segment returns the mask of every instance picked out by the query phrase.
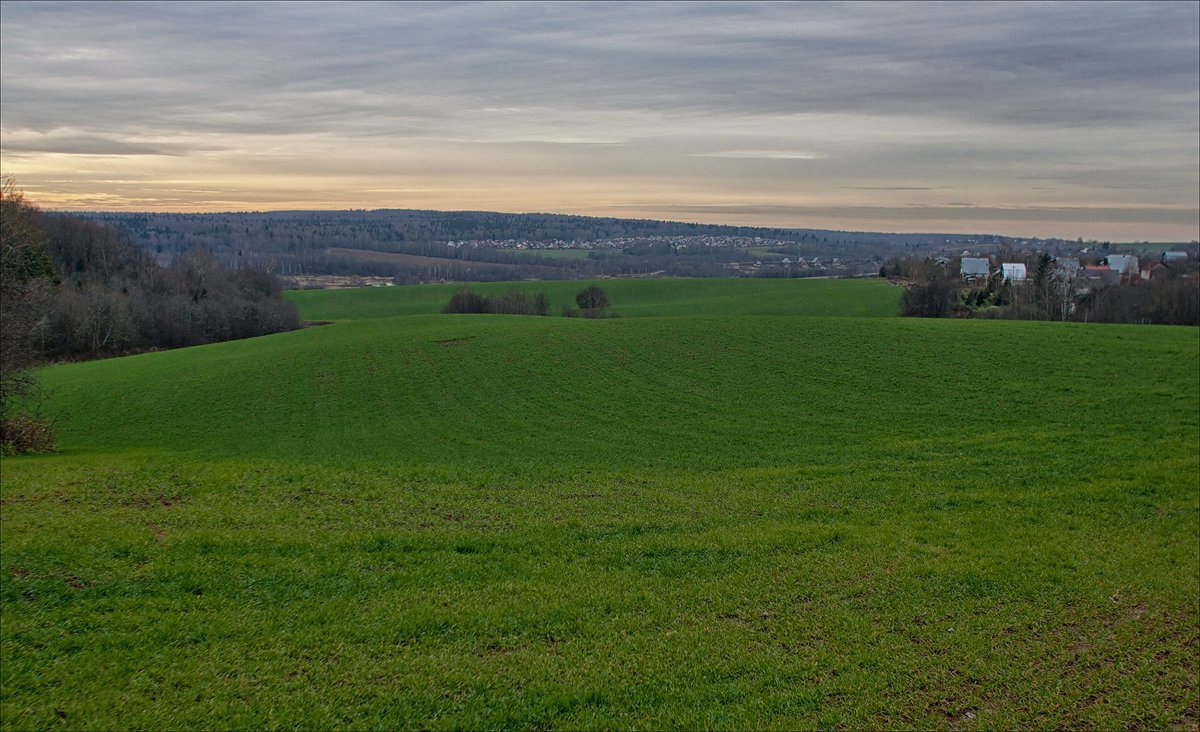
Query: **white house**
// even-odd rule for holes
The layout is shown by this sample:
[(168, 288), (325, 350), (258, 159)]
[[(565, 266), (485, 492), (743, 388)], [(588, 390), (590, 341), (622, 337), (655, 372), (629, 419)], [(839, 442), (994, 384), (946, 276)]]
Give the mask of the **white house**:
[(1002, 263), (1001, 266), (1004, 279), (1011, 281), (1023, 281), (1027, 278), (1025, 263)]

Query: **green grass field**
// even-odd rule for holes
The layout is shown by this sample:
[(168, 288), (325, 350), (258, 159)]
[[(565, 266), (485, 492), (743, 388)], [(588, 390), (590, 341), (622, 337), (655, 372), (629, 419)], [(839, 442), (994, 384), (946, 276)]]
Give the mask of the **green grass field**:
[[(1181, 251), (1186, 250), (1190, 243), (1185, 242), (1123, 242), (1121, 243), (1113, 243), (1110, 248), (1114, 253), (1124, 249), (1131, 249), (1137, 251), (1141, 251), (1147, 254), (1157, 255), (1164, 251), (1176, 250)], [(1098, 249), (1094, 249), (1095, 253), (1102, 255), (1107, 254), (1108, 250)]]
[[(586, 259), (593, 250), (577, 249), (533, 249), (529, 250), (508, 250), (515, 252), (518, 256), (532, 258), (543, 257), (573, 259)], [(606, 253), (613, 250), (597, 250)], [(618, 249), (615, 253), (619, 253)]]
[[(897, 314), (901, 289), (877, 279), (806, 279), (680, 278), (676, 279), (614, 279), (597, 282), (609, 296), (613, 308), (624, 317), (699, 315), (785, 315), (887, 317)], [(339, 320), (440, 313), (454, 292), (465, 286), (482, 295), (494, 295), (515, 287), (529, 294), (544, 292), (551, 302), (550, 313), (559, 314), (564, 306), (575, 307), (574, 294), (591, 283), (578, 281), (541, 281), (514, 283), (483, 283), (409, 286), (399, 287), (293, 291), (285, 294), (297, 306), (304, 320)]]
[[(617, 310), (650, 314), (656, 297), (668, 315), (598, 321), (510, 316), (393, 315), (441, 301), (412, 287), (296, 294), (305, 317), (346, 322), (258, 339), (51, 368), (43, 376), (63, 417), (60, 454), (4, 459), (0, 497), (0, 724), (4, 729), (315, 728), (541, 729), (680, 728), (1197, 728), (1200, 643), (1200, 333), (1189, 328), (736, 313), (757, 303), (768, 313), (788, 312), (780, 281), (762, 281), (760, 291), (730, 291), (704, 315), (670, 315), (699, 294), (669, 280), (625, 303), (615, 282), (609, 293)], [(796, 291), (798, 312), (821, 301), (866, 299), (877, 291)], [(808, 281), (804, 286), (858, 288), (858, 281)]]

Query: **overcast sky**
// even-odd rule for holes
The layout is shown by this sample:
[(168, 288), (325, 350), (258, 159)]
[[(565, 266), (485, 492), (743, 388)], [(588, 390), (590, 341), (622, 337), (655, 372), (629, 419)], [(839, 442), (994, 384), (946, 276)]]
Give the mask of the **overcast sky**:
[(758, 225), (885, 231), (948, 231), (1116, 240), (1200, 239), (1200, 4), (1194, 2), (933, 4), (701, 3), (131, 3), (4, 2), (0, 8), (0, 153), (4, 169), (32, 201), (49, 208), (196, 211), (316, 208), (420, 208), (554, 212)]

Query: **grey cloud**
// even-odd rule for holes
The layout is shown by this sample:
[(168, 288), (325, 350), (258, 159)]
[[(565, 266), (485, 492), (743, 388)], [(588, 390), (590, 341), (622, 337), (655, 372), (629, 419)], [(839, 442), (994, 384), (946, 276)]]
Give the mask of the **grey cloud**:
[(841, 186), (841, 188), (851, 190), (897, 191), (920, 191), (937, 190), (945, 188), (944, 186)]
[(211, 151), (223, 149), (219, 146), (203, 146), (184, 144), (175, 142), (163, 143), (145, 143), (101, 137), (48, 135), (24, 140), (6, 140), (4, 147), (7, 152), (16, 153), (47, 152), (65, 154), (101, 156), (180, 156), (201, 151)]
[[(1030, 180), (1129, 193), (1129, 203), (1177, 202), (1200, 193), (1196, 143), (1200, 120), (1200, 17), (1193, 3), (395, 3), (46, 3), (0, 2), (0, 75), (4, 153), (17, 156), (41, 150), (71, 154), (176, 155), (235, 146), (245, 168), (261, 164), (299, 176), (313, 153), (326, 151), (322, 172), (357, 164), (379, 174), (408, 160), (431, 166), (438, 152), (454, 170), (495, 172), (508, 165), (513, 176), (571, 170), (581, 176), (676, 176), (683, 185), (750, 184), (803, 188), (811, 179), (840, 192), (922, 191), (996, 184), (1028, 189)], [(836, 128), (845, 118), (862, 121), (851, 133)], [(984, 200), (975, 189), (954, 194)]]
[[(632, 106), (690, 114), (837, 112), (922, 114), (1046, 124), (1132, 123), (1148, 113), (1195, 118), (1197, 17), (1189, 4), (1081, 5), (1077, 4), (985, 5), (649, 4), (107, 4), (5, 4), (5, 86), (20, 92), (25, 82), (38, 89), (46, 77), (81, 80), (60, 103), (68, 107), (85, 85), (118, 90), (110, 105), (119, 109), (146, 99), (143, 111), (153, 119), (171, 108), (224, 107), (233, 102), (269, 105), (272, 98), (350, 90), (369, 91), (376, 100), (306, 110), (286, 102), (275, 123), (309, 129), (321, 123), (321, 112), (401, 114), (410, 98), (443, 97), (450, 109), (466, 110), (499, 102), (617, 108)], [(58, 45), (81, 52), (49, 54), (40, 51)]]
[(694, 157), (728, 158), (739, 159), (777, 160), (812, 160), (824, 158), (824, 154), (793, 150), (739, 149), (705, 153), (694, 153)]
[(918, 222), (924, 220), (986, 221), (1089, 222), (1194, 225), (1200, 217), (1200, 209), (1138, 207), (1028, 206), (999, 207), (950, 204), (938, 206), (816, 206), (762, 205), (707, 205), (669, 204), (652, 208), (678, 214), (730, 214), (772, 217), (788, 217), (801, 220), (805, 217), (840, 217), (849, 220), (877, 220)]

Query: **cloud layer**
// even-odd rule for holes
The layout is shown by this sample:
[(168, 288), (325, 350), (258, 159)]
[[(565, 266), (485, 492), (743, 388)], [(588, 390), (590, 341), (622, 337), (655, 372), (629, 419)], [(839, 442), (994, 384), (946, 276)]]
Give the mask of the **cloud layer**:
[(412, 207), (554, 211), (841, 228), (954, 229), (1042, 235), (1189, 239), (1200, 236), (1200, 11), (1194, 3), (1019, 4), (603, 3), (14, 3), (0, 8), (2, 162), (35, 201), (68, 208), (189, 209)]

